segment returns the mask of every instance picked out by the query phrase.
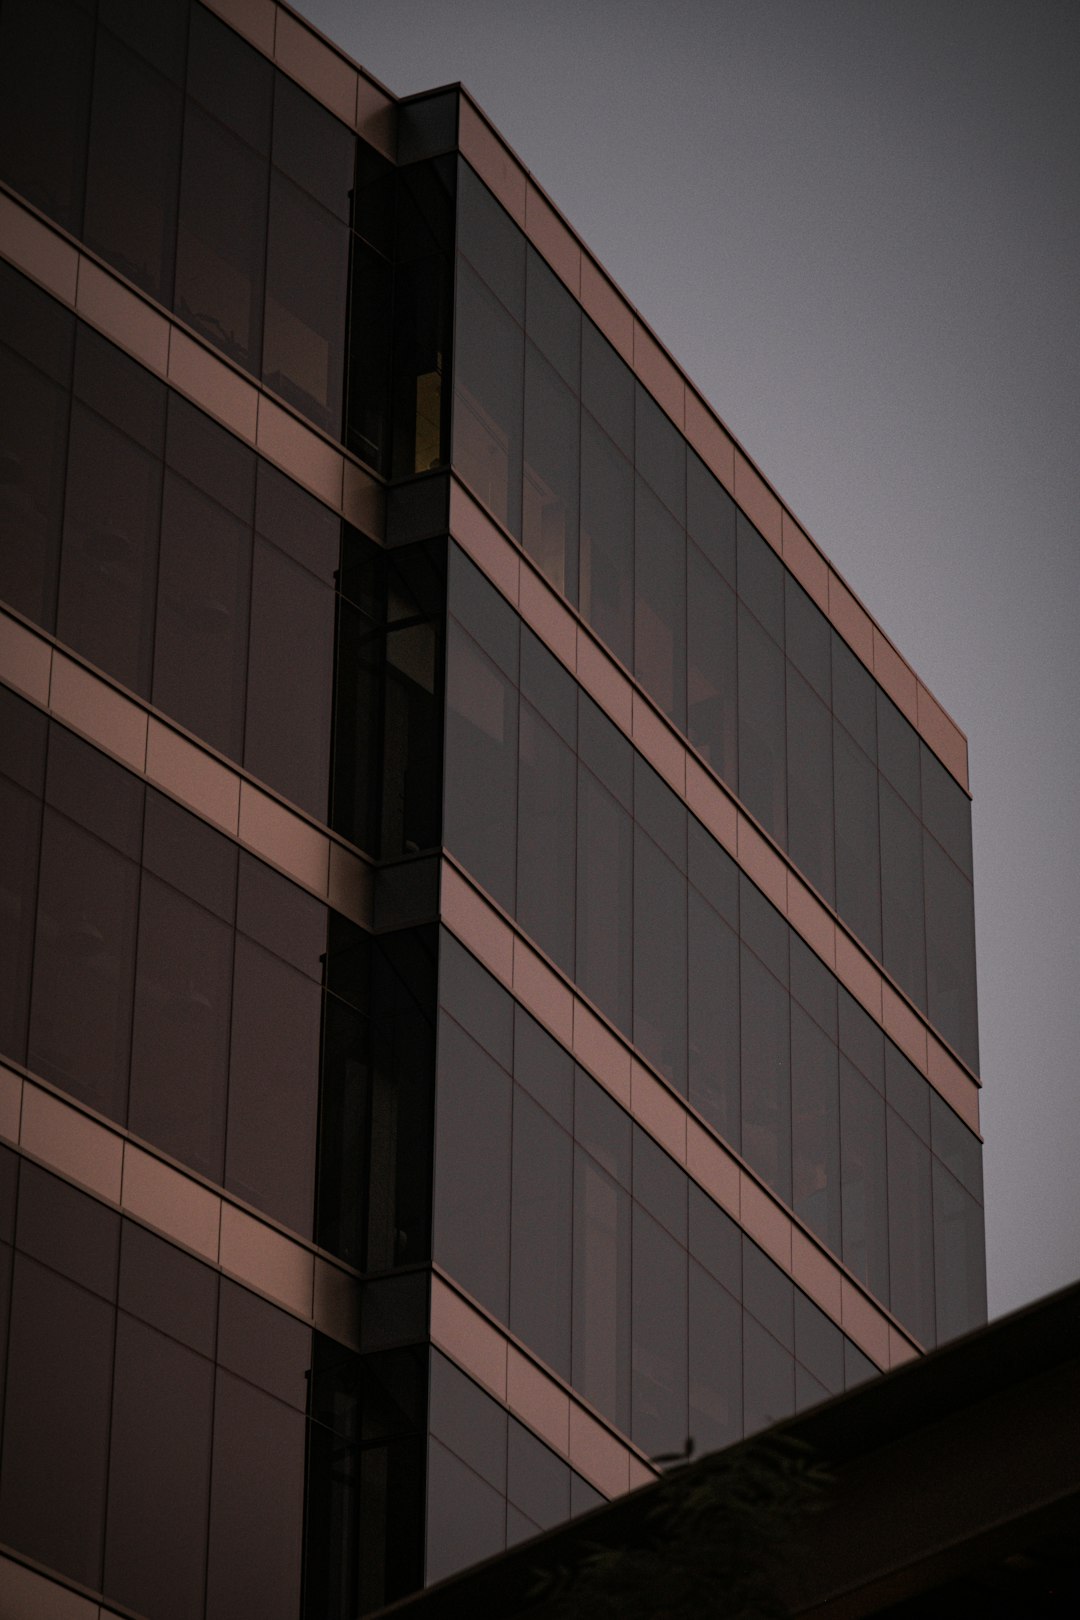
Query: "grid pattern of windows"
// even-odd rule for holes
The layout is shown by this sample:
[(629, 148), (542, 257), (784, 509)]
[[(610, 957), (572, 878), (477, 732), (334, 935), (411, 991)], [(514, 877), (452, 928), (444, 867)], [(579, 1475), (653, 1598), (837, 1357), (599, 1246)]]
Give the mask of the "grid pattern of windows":
[(0, 1540), (131, 1609), (166, 1620), (259, 1613), (273, 1620), (295, 1620), (300, 1600), (308, 1391), (312, 1333), (303, 1324), (36, 1166), (0, 1147), (0, 1386), (3, 1390), (3, 1446), (0, 1476)]
[(808, 1225), (925, 1343), (984, 1320), (980, 1145), (968, 1130), (686, 808), (463, 555), (451, 548), (447, 682), (448, 703), (445, 843), (469, 871)]
[[(0, 453), (5, 475), (0, 487), (0, 598), (318, 818), (326, 818), (334, 667), (335, 589), (342, 523), (335, 515), (17, 273), (0, 265)], [(304, 647), (304, 658), (282, 658), (283, 647)]]
[(968, 1063), (978, 1065), (968, 798), (883, 692), (783, 564), (464, 162), (459, 164), (453, 463), (456, 470), (653, 698)]
[(337, 437), (341, 431), (352, 212), (357, 136), (203, 7), (184, 0), (155, 0), (151, 7), (115, 0), (4, 0), (0, 13), (0, 175), (160, 303), (172, 309), (238, 364), (260, 378), (324, 430)]
[(605, 1499), (585, 1480), (440, 1353), (432, 1351), (430, 1372), (426, 1578), (429, 1584), (598, 1505)]
[(312, 1231), (327, 908), (72, 734), (5, 690), (0, 693), (0, 785), (6, 829), (3, 862), (5, 965), (0, 1049), (80, 1100), (304, 1235)]
[(649, 1455), (680, 1453), (689, 1437), (702, 1452), (727, 1444), (872, 1373), (872, 1364), (632, 1119), (448, 934), (441, 942), (439, 1056), (435, 1151), (434, 1258), (468, 1291)]

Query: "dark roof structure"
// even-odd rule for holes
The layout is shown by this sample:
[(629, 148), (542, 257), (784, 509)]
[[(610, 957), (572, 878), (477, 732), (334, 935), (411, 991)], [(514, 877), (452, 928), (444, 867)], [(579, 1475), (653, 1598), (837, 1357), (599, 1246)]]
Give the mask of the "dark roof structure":
[(782, 1615), (808, 1620), (856, 1620), (860, 1617), (1021, 1616), (1052, 1620), (1080, 1613), (1080, 1288), (1078, 1284), (742, 1444), (674, 1469), (661, 1480), (382, 1612), (406, 1620), (449, 1620), (468, 1613), (492, 1620), (587, 1620)]

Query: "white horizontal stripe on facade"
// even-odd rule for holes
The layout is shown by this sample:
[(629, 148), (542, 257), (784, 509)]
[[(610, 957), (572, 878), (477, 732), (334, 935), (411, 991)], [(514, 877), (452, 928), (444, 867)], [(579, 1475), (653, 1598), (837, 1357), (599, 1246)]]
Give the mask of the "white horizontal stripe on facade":
[(805, 882), (799, 871), (641, 689), (626, 669), (599, 643), (583, 620), (550, 588), (529, 559), (456, 479), (451, 479), (450, 534), (550, 650), (669, 785), (835, 975), (972, 1130), (979, 1133), (979, 1082), (834, 912)]
[(583, 1401), (567, 1384), (537, 1362), (525, 1346), (496, 1322), (446, 1275), (435, 1269), (432, 1278), (431, 1311), (431, 1342), (609, 1499), (657, 1478), (659, 1473), (642, 1452)]
[(119, 1127), (20, 1066), (0, 1062), (0, 1138), (30, 1159), (131, 1218), (342, 1343), (358, 1347), (358, 1274)]
[(882, 1371), (901, 1364), (920, 1352), (921, 1346), (808, 1231), (788, 1209), (607, 1020), (472, 881), (450, 856), (443, 856), (440, 913), (442, 922), (635, 1120), (742, 1228)]
[(0, 255), (154, 374), (183, 395), (336, 512), (380, 541), (384, 532), (384, 493), (380, 482), (345, 451), (209, 345), (176, 317), (159, 306), (0, 183)]
[(370, 930), (372, 915), (372, 865), (361, 852), (345, 844), (232, 763), (10, 611), (0, 607), (0, 680), (113, 758), (339, 912)]

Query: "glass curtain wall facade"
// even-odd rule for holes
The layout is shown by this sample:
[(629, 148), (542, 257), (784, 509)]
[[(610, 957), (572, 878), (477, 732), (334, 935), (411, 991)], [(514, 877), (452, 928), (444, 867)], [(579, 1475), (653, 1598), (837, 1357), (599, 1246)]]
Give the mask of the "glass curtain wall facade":
[[(966, 792), (468, 160), (476, 116), (457, 89), (384, 106), (394, 134), (368, 141), (334, 89), (347, 65), (283, 6), (264, 37), (226, 0), (0, 0), (0, 1137), (0, 1573), (153, 1620), (347, 1620), (591, 1507), (686, 1452), (724, 1446), (984, 1320), (980, 1139), (925, 1057), (935, 1039), (970, 1086), (977, 1061), (970, 819)], [(636, 729), (597, 702), (559, 636), (529, 623), (496, 556), (530, 573), (811, 890), (923, 1031), (922, 1060), (770, 896), (649, 757)], [(84, 255), (70, 292), (19, 244)], [(519, 959), (576, 1010), (569, 1025), (526, 994)], [(688, 1152), (692, 1136), (749, 1192), (734, 1202)], [(466, 495), (487, 525), (489, 560), (454, 527)], [(643, 1078), (619, 1090), (603, 1053)], [(337, 494), (315, 473), (336, 456)]]

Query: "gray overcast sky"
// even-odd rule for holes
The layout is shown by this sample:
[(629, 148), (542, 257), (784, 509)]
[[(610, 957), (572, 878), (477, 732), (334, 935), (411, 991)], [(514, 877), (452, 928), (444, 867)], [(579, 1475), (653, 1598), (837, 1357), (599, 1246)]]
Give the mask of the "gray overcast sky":
[(973, 792), (990, 1300), (995, 1315), (1080, 1276), (1080, 973), (1080, 864), (1077, 859), (1080, 557), (1080, 4), (1067, 0), (299, 0), (302, 12), (400, 95), (461, 79), (970, 738)]

